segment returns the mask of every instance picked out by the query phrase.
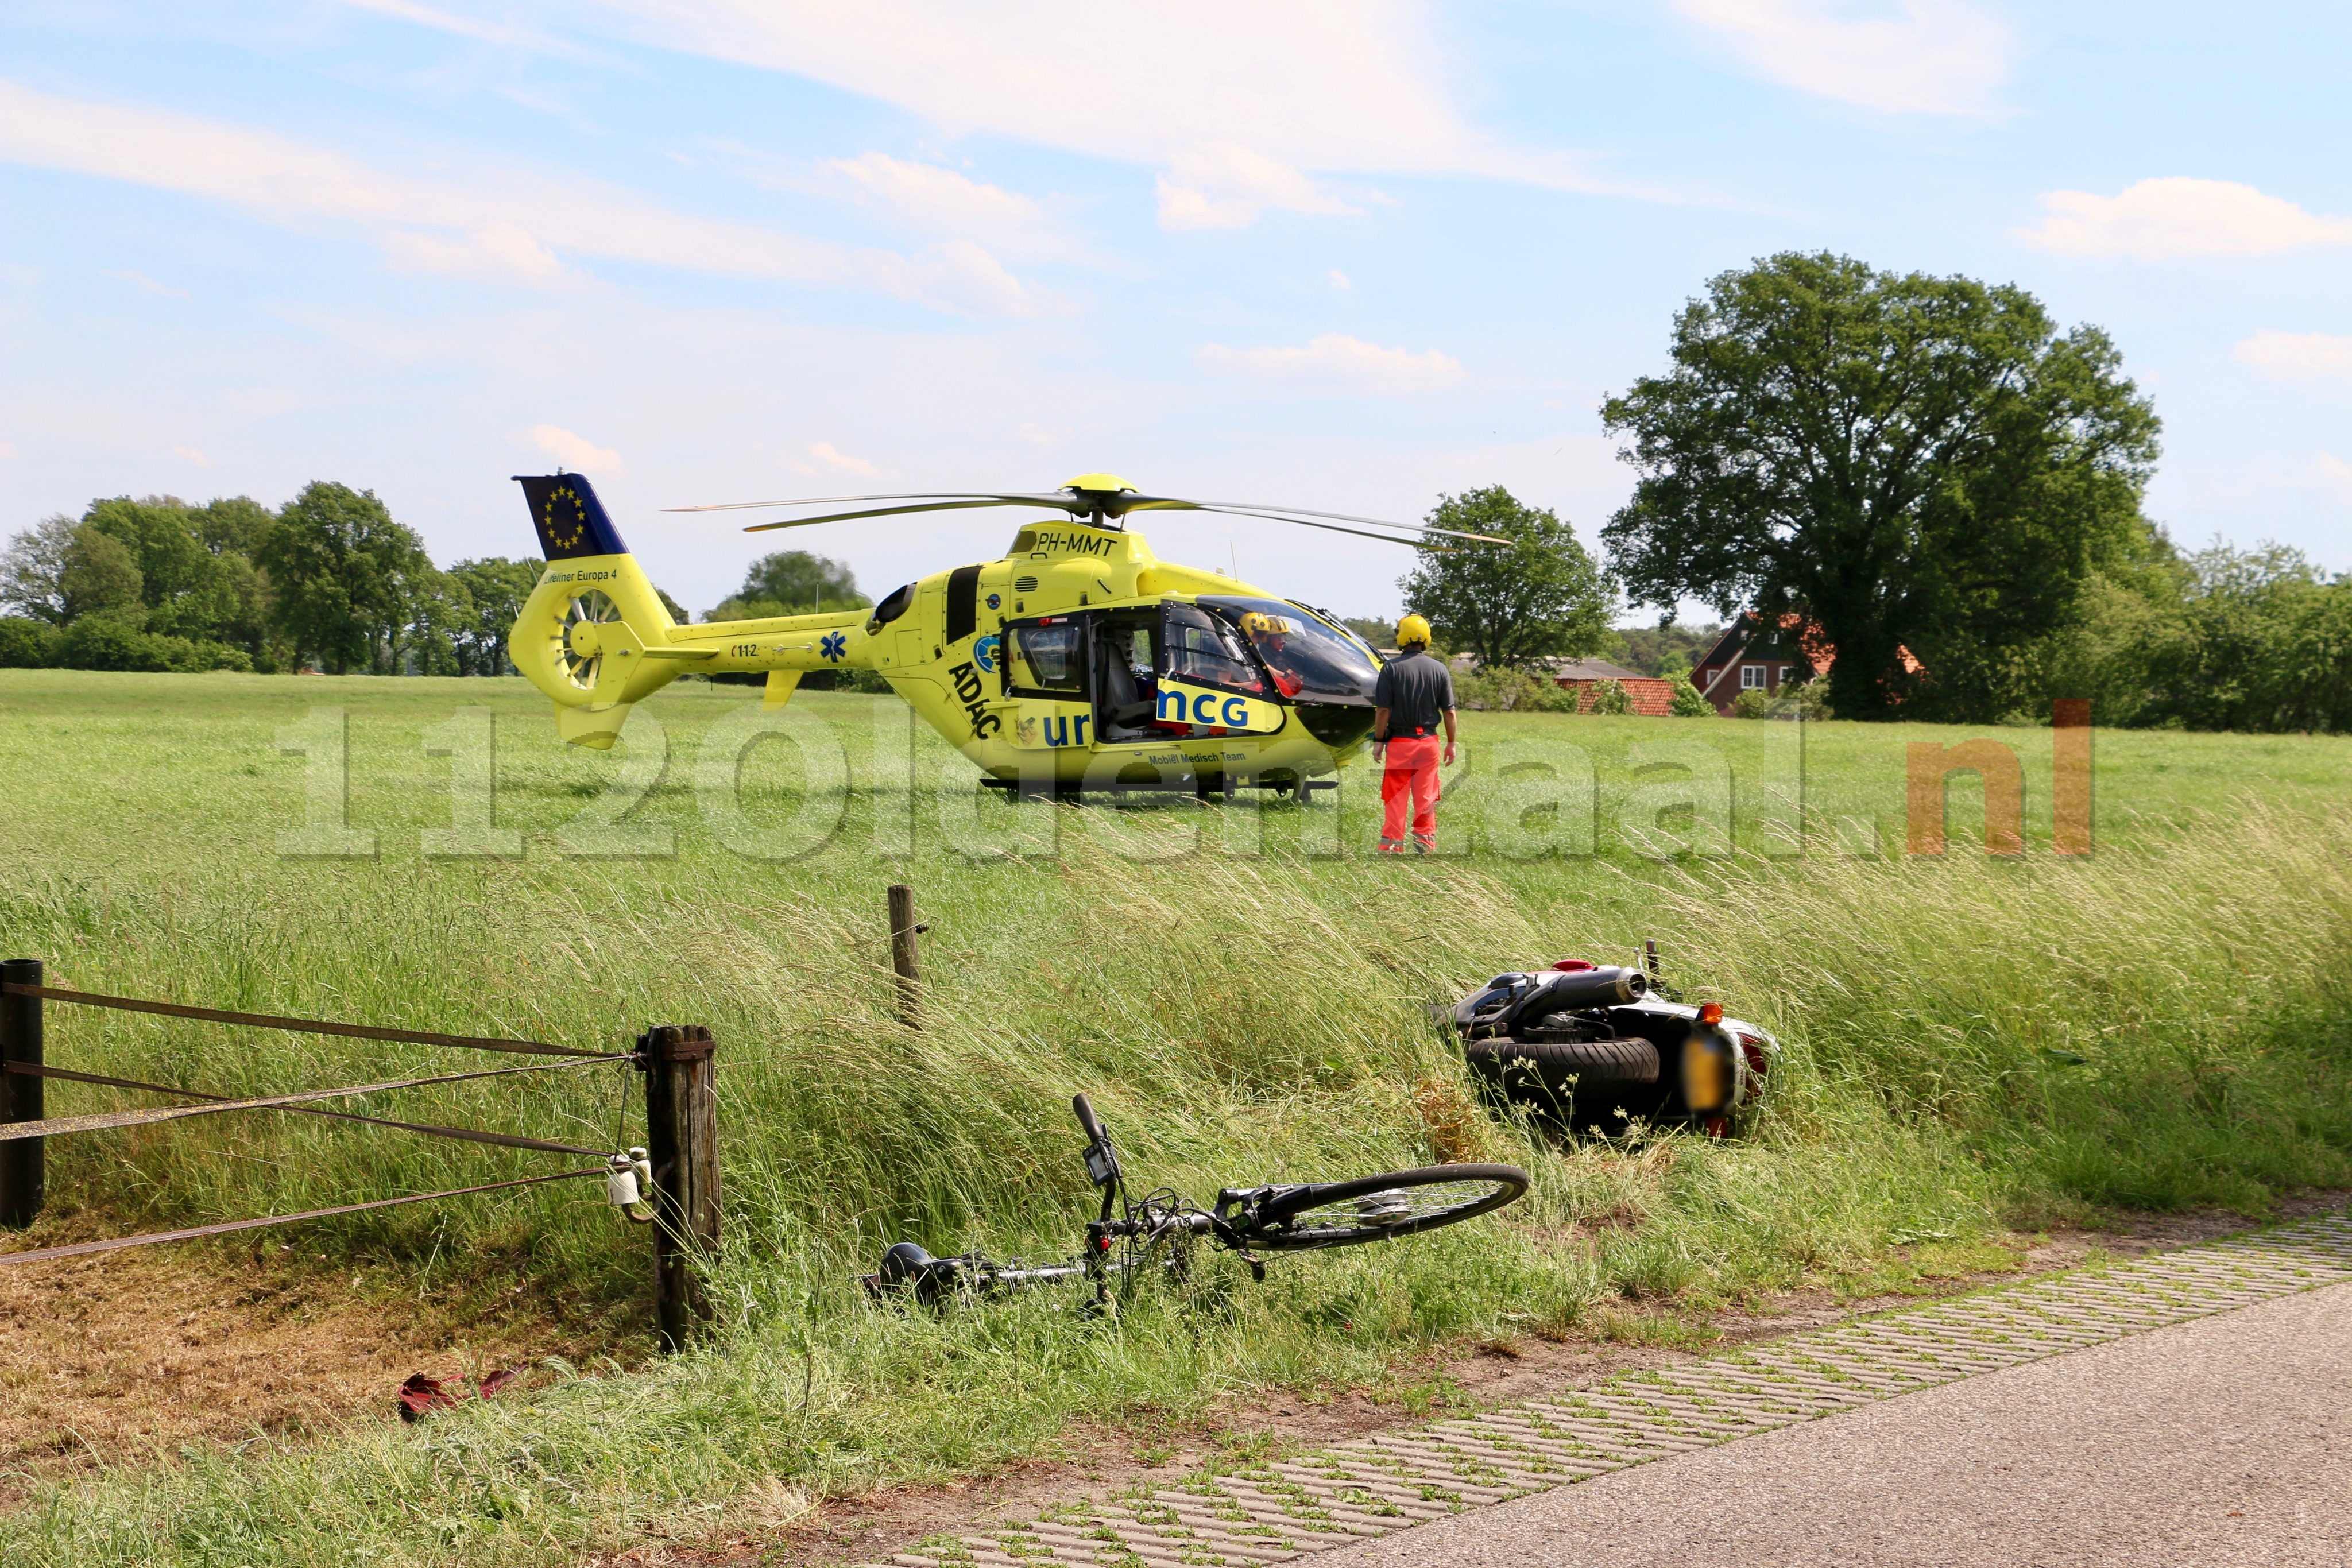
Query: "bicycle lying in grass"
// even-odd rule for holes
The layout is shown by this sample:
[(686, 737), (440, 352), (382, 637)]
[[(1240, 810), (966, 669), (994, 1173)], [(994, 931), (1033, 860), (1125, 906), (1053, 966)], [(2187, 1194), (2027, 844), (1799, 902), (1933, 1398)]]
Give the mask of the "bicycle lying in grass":
[(878, 1298), (909, 1298), (925, 1306), (996, 1297), (1035, 1285), (1082, 1278), (1093, 1283), (1096, 1306), (1108, 1306), (1112, 1278), (1129, 1281), (1155, 1270), (1172, 1279), (1186, 1274), (1192, 1243), (1202, 1238), (1238, 1254), (1262, 1281), (1265, 1261), (1255, 1253), (1301, 1252), (1392, 1239), (1433, 1229), (1497, 1210), (1523, 1196), (1530, 1178), (1517, 1166), (1492, 1164), (1461, 1164), (1391, 1172), (1340, 1182), (1223, 1188), (1213, 1209), (1202, 1210), (1165, 1187), (1129, 1200), (1115, 1145), (1083, 1093), (1072, 1104), (1089, 1142), (1084, 1155), (1090, 1177), (1102, 1193), (1101, 1214), (1087, 1225), (1082, 1256), (1061, 1263), (997, 1262), (977, 1253), (939, 1259), (909, 1240), (890, 1246), (875, 1273), (860, 1277), (868, 1292)]

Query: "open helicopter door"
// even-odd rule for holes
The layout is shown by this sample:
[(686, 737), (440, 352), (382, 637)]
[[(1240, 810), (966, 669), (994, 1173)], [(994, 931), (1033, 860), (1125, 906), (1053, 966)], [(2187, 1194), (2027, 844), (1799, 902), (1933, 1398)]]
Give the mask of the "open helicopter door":
[(1095, 732), (1100, 745), (1160, 744), (1180, 732), (1157, 723), (1157, 679), (1160, 663), (1157, 648), (1160, 618), (1158, 605), (1097, 612), (1094, 640)]

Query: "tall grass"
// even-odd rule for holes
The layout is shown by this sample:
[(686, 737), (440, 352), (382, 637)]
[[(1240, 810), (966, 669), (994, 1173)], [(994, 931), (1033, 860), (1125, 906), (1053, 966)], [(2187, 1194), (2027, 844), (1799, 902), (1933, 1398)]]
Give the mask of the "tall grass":
[(2259, 1213), (2278, 1187), (2345, 1182), (2352, 1137), (2352, 861), (2343, 852), (2352, 813), (2285, 813), (2250, 797), (2190, 826), (2165, 853), (2085, 861), (1957, 859), (1947, 864), (1813, 861), (1800, 876), (1741, 875), (1729, 901), (1719, 888), (1674, 890), (1675, 910), (1713, 933), (1708, 960), (1727, 995), (1762, 998), (1801, 1050), (1807, 1102), (1865, 1103), (1901, 1124), (1938, 1124), (1987, 1155), (2019, 1163), (2025, 1186), (2096, 1203), (2165, 1209), (2216, 1202)]
[[(2352, 1048), (2343, 981), (2352, 952), (2351, 810), (2246, 805), (2084, 862), (1811, 858), (1781, 862), (1365, 864), (1295, 855), (1139, 857), (1185, 831), (1190, 811), (1060, 812), (1056, 858), (990, 863), (921, 857), (929, 1019), (919, 1034), (893, 1022), (878, 883), (909, 870), (843, 849), (777, 869), (690, 854), (671, 864), (313, 865), (205, 856), (75, 874), (63, 867), (0, 882), (0, 941), (85, 988), (612, 1048), (653, 1021), (707, 1022), (719, 1036), (728, 1228), (719, 1343), (652, 1366), (579, 1370), (542, 1395), (448, 1412), (415, 1432), (383, 1424), (100, 1475), (0, 1523), (12, 1563), (551, 1563), (655, 1529), (693, 1534), (786, 1486), (818, 1491), (944, 1476), (1192, 1419), (1256, 1390), (1399, 1386), (1432, 1346), (1467, 1336), (1568, 1332), (1822, 1280), (1884, 1278), (1895, 1247), (1924, 1236), (1961, 1251), (2006, 1225), (2105, 1204), (2230, 1203), (2257, 1213), (2284, 1186), (2352, 1181)], [(1410, 1244), (1281, 1262), (1263, 1286), (1226, 1263), (1094, 1322), (1051, 1296), (940, 1320), (868, 1309), (849, 1280), (895, 1238), (1034, 1256), (1066, 1252), (1090, 1201), (1066, 1103), (1082, 1087), (1113, 1124), (1133, 1176), (1203, 1198), (1226, 1183), (1350, 1175), (1448, 1155), (1519, 1160), (1537, 1178), (1523, 1206)], [(1559, 1146), (1528, 1124), (1475, 1113), (1457, 1054), (1425, 1010), (1496, 970), (1576, 953), (1608, 956), (1653, 934), (1675, 958), (1675, 980), (1774, 1029), (1788, 1049), (1742, 1138)], [(209, 1120), (54, 1145), (58, 1235), (303, 1208), (551, 1169), (559, 1161), (277, 1115)], [(525, 1277), (574, 1316), (643, 1322), (644, 1243), (583, 1183), (355, 1218), (303, 1233), (331, 1255), (368, 1254), (432, 1291)], [(451, 1069), (451, 1052), (245, 1031), (55, 1007), (52, 1059), (100, 1071), (253, 1093)], [(599, 1065), (417, 1092), (392, 1113), (611, 1144), (625, 1073)], [(60, 1110), (114, 1103), (108, 1094), (52, 1087)]]

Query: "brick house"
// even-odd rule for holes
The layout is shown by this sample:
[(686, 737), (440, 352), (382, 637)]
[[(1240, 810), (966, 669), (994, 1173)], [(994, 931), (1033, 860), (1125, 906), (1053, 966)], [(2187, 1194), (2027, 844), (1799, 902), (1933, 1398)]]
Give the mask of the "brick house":
[[(1784, 684), (1801, 684), (1828, 674), (1835, 661), (1835, 649), (1822, 639), (1818, 628), (1805, 625), (1793, 614), (1784, 615), (1777, 627), (1767, 627), (1754, 612), (1738, 616), (1693, 667), (1691, 682), (1718, 714), (1727, 715), (1741, 691), (1757, 689), (1777, 694)], [(1924, 667), (1906, 647), (1895, 650), (1905, 669), (1916, 674)]]
[(1778, 627), (1767, 627), (1752, 611), (1737, 616), (1695, 664), (1690, 681), (1718, 714), (1727, 715), (1741, 691), (1757, 690), (1776, 694), (1784, 684), (1801, 684), (1828, 671), (1834, 660), (1834, 652), (1793, 615), (1784, 616)]

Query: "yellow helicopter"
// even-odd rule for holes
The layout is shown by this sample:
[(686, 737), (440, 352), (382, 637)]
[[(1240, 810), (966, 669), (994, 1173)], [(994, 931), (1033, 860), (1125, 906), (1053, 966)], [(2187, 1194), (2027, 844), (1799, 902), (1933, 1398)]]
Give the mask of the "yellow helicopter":
[(560, 735), (572, 745), (612, 747), (634, 705), (684, 674), (766, 672), (766, 706), (782, 706), (806, 671), (871, 668), (994, 784), (1014, 789), (1255, 788), (1303, 791), (1361, 749), (1371, 727), (1378, 654), (1331, 614), (1220, 574), (1159, 560), (1128, 517), (1147, 510), (1219, 511), (1433, 549), (1430, 535), (1505, 544), (1486, 536), (1317, 512), (1146, 496), (1115, 475), (1085, 474), (1046, 493), (851, 497), (671, 508), (680, 513), (859, 503), (858, 508), (751, 526), (746, 532), (924, 512), (1017, 507), (1058, 514), (1023, 522), (1003, 558), (937, 572), (891, 591), (871, 609), (709, 623), (676, 623), (581, 475), (520, 476), (548, 566), (509, 636), (514, 665), (553, 700)]

